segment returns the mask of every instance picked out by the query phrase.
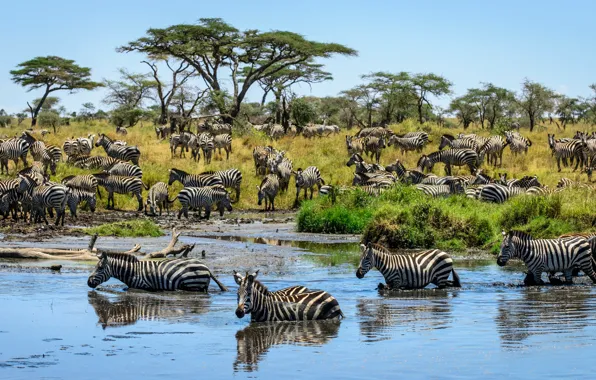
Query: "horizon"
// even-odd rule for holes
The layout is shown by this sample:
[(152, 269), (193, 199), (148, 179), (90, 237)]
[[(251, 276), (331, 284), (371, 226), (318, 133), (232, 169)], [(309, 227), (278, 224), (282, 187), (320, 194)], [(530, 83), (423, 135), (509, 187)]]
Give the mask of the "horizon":
[[(174, 2), (165, 9), (156, 0), (119, 2), (108, 0), (100, 7), (68, 0), (50, 4), (35, 0), (29, 3), (9, 3), (4, 14), (24, 14), (27, 18), (9, 17), (0, 26), (0, 34), (13, 38), (8, 42), (11, 52), (0, 64), (0, 108), (12, 114), (26, 109), (26, 102), (42, 96), (39, 90), (30, 91), (12, 82), (9, 71), (15, 69), (18, 64), (38, 56), (54, 55), (73, 60), (79, 65), (91, 68), (92, 80), (117, 79), (119, 67), (134, 72), (147, 72), (146, 66), (139, 62), (145, 57), (136, 53), (116, 53), (116, 48), (142, 36), (148, 28), (195, 22), (202, 17), (218, 17), (239, 29), (284, 30), (295, 32), (315, 41), (340, 43), (358, 51), (358, 57), (337, 57), (320, 61), (333, 76), (333, 80), (318, 84), (297, 86), (292, 89), (301, 96), (337, 96), (339, 92), (362, 83), (361, 75), (376, 71), (401, 72), (431, 72), (443, 76), (453, 83), (453, 96), (439, 99), (436, 104), (444, 107), (452, 97), (462, 95), (468, 88), (479, 87), (481, 82), (489, 82), (516, 92), (525, 78), (541, 83), (559, 93), (574, 97), (587, 96), (590, 92), (589, 85), (596, 81), (590, 70), (596, 62), (596, 53), (585, 49), (595, 37), (590, 18), (596, 9), (596, 4), (586, 1), (572, 1), (561, 10), (555, 1), (518, 3), (507, 1), (496, 4), (485, 4), (467, 0), (452, 4), (430, 1), (394, 4), (373, 3), (364, 9), (355, 2), (303, 2), (298, 10), (289, 5), (259, 1), (249, 4), (235, 4), (225, 9), (213, 4), (193, 2), (186, 0)], [(64, 91), (52, 93), (69, 112), (78, 112), (84, 102), (91, 102), (98, 108), (106, 110), (112, 108), (101, 101), (105, 95), (104, 88), (93, 91), (79, 91), (74, 94)], [(252, 88), (246, 101), (260, 101), (259, 90)], [(30, 9), (37, 11), (29, 16)], [(489, 13), (490, 19), (482, 18)]]

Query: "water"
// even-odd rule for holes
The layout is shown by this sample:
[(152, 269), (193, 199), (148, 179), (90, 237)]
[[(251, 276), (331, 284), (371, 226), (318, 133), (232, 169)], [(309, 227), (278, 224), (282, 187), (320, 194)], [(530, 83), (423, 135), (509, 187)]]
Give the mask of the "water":
[(298, 256), (282, 274), (274, 271), (258, 275), (271, 290), (297, 284), (327, 290), (337, 298), (346, 316), (340, 323), (321, 322), (250, 324), (247, 317), (241, 320), (235, 317), (236, 289), (232, 276), (217, 268), (218, 276), (233, 291), (226, 293), (213, 292), (206, 294), (123, 291), (123, 285), (113, 280), (94, 291), (87, 288), (86, 279), (92, 267), (79, 264), (71, 265), (60, 274), (39, 268), (32, 271), (0, 267), (0, 378), (120, 378), (127, 376), (151, 378), (200, 376), (206, 378), (279, 378), (289, 373), (296, 379), (326, 377), (348, 379), (403, 377), (410, 378), (550, 378), (591, 376), (592, 348), (596, 342), (596, 287), (581, 285), (569, 287), (521, 287), (523, 266), (499, 268), (492, 261), (459, 261), (457, 268), (463, 284), (460, 290), (424, 290), (379, 294), (374, 288), (383, 279), (373, 270), (362, 280), (357, 279), (351, 265), (324, 266), (304, 256)]

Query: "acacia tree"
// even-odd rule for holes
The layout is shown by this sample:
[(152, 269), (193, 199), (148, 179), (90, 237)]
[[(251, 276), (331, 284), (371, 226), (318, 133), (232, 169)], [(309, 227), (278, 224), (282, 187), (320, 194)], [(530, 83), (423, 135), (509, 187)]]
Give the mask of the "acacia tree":
[(432, 108), (429, 97), (431, 96), (439, 97), (450, 94), (452, 83), (443, 77), (432, 73), (418, 73), (411, 76), (409, 80), (410, 87), (413, 95), (416, 99), (416, 107), (417, 107), (419, 123), (423, 124), (423, 112), (425, 104)]
[(205, 89), (201, 90), (200, 89), (186, 85), (181, 85), (175, 94), (172, 99), (172, 104), (176, 109), (176, 115), (175, 120), (171, 120), (173, 126), (178, 125), (180, 132), (184, 131), (189, 124), (198, 107), (205, 100), (205, 96), (209, 90)]
[(466, 95), (453, 99), (448, 109), (450, 113), (454, 114), (463, 125), (463, 128), (466, 129), (473, 123), (477, 116), (477, 106), (474, 99), (470, 94), (466, 94)]
[(103, 84), (107, 89), (107, 94), (103, 100), (104, 103), (132, 109), (141, 107), (144, 100), (151, 99), (151, 91), (156, 87), (156, 82), (150, 79), (148, 74), (132, 73), (122, 68), (118, 70), (121, 76), (120, 80), (110, 80), (104, 79)]
[(526, 115), (528, 116), (530, 124), (530, 131), (533, 131), (537, 119), (538, 119), (546, 112), (552, 111), (554, 104), (555, 93), (550, 89), (537, 82), (533, 82), (526, 78), (522, 85), (522, 92), (516, 99), (517, 103)]
[[(345, 90), (340, 93), (347, 101), (348, 108), (351, 114), (351, 118), (357, 122), (362, 128), (371, 127), (373, 123), (373, 114), (379, 102), (379, 96), (380, 92), (378, 88), (369, 84), (364, 84), (355, 87), (349, 90)], [(364, 117), (366, 122), (361, 119)], [(360, 113), (364, 113), (363, 117)]]
[(139, 52), (147, 54), (174, 57), (190, 64), (204, 81), (210, 91), (220, 93), (225, 90), (224, 83), (230, 82), (232, 101), (224, 108), (219, 110), (226, 122), (232, 122), (240, 111), (242, 102), (250, 88), (259, 81), (294, 65), (305, 63), (314, 58), (328, 58), (336, 54), (355, 56), (356, 51), (340, 44), (311, 41), (298, 34), (285, 31), (262, 32), (254, 29), (241, 31), (219, 18), (201, 18), (197, 24), (178, 24), (163, 29), (155, 28), (149, 29), (145, 36), (117, 49), (120, 52)]
[(172, 101), (172, 100), (180, 86), (184, 85), (195, 73), (194, 69), (189, 70), (190, 64), (183, 61), (179, 62), (175, 65), (171, 60), (165, 58), (160, 60), (164, 62), (170, 72), (171, 77), (171, 81), (167, 83), (159, 77), (157, 61), (141, 61), (148, 65), (151, 70), (155, 85), (155, 89), (160, 108), (159, 107), (160, 115), (157, 122), (162, 125), (167, 123), (169, 118), (168, 110)]
[(493, 129), (498, 121), (506, 116), (507, 113), (511, 113), (514, 102), (514, 93), (506, 89), (495, 86), (491, 83), (486, 83), (484, 86), (484, 90), (488, 97), (486, 116), (490, 130)]
[(47, 97), (55, 91), (66, 90), (73, 92), (80, 89), (91, 90), (101, 86), (101, 84), (90, 80), (91, 74), (91, 68), (78, 66), (74, 61), (55, 56), (48, 56), (44, 57), (39, 57), (20, 63), (15, 70), (11, 70), (12, 81), (25, 87), (30, 91), (43, 88), (44, 92), (38, 104), (33, 106), (27, 102), (32, 118), (31, 125), (35, 126), (37, 121), (37, 117)]
[(375, 72), (362, 77), (371, 81), (370, 86), (380, 92), (379, 104), (380, 120), (380, 124), (389, 124), (393, 120), (399, 122), (403, 122), (416, 102), (416, 98), (413, 96), (412, 89), (410, 85), (410, 75), (406, 72), (402, 72), (395, 74), (384, 72)]

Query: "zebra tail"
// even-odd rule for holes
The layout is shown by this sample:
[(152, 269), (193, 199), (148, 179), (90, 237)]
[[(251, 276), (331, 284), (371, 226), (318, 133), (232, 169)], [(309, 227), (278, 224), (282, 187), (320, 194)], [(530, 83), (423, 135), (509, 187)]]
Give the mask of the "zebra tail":
[(100, 190), (100, 186), (97, 186), (96, 191), (100, 200), (102, 200), (102, 196)]
[(149, 186), (144, 183), (145, 182), (141, 182), (143, 186), (145, 189), (145, 190), (149, 190)]
[(221, 291), (228, 291), (229, 289), (218, 280), (209, 269), (210, 277), (219, 287)]
[(452, 269), (453, 281), (453, 287), (461, 287), (461, 284), (459, 276), (454, 269)]

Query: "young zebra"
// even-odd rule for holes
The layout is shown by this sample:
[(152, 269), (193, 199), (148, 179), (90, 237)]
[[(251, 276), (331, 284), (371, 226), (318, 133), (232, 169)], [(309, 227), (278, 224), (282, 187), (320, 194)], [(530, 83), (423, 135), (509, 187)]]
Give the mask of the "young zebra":
[(126, 162), (118, 162), (111, 167), (107, 172), (112, 175), (127, 176), (133, 177), (142, 178), (143, 174), (142, 170), (139, 166)]
[(143, 211), (142, 189), (144, 188), (148, 191), (148, 187), (144, 184), (140, 178), (134, 177), (110, 175), (111, 174), (103, 172), (105, 173), (92, 174), (97, 179), (98, 185), (104, 187), (108, 194), (108, 202), (106, 208), (107, 210), (114, 209), (114, 193), (122, 194), (126, 194), (130, 193), (136, 197), (138, 202), (138, 207), (137, 211)]
[(428, 155), (423, 155), (417, 163), (418, 171), (423, 172), (425, 168), (432, 172), (433, 167), (437, 162), (441, 162), (445, 164), (445, 171), (447, 175), (451, 175), (451, 166), (462, 166), (467, 165), (471, 174), (475, 173), (478, 162), (478, 155), (474, 150), (468, 149), (449, 149), (447, 150), (434, 152)]
[[(163, 215), (161, 210), (165, 208), (169, 215), (170, 209), (170, 205), (174, 203), (175, 199), (170, 200), (168, 194), (168, 186), (163, 182), (158, 182), (150, 188), (146, 201), (145, 210), (145, 215), (156, 215), (156, 209), (159, 209), (159, 216)], [(150, 213), (147, 213), (147, 206), (149, 206)]]
[[(377, 244), (370, 243), (360, 245), (361, 255), (360, 263), (356, 273), (357, 278), (362, 279), (371, 268), (376, 267), (384, 278), (389, 289), (421, 289), (432, 283), (440, 288), (451, 287), (461, 287), (460, 280), (453, 267), (453, 261), (449, 254), (436, 249), (422, 252), (399, 254), (393, 254), (384, 247)], [(453, 281), (448, 281), (449, 275), (453, 273)]]
[(512, 154), (513, 156), (517, 156), (519, 153), (523, 153), (527, 154), (529, 148), (532, 144), (531, 140), (523, 136), (517, 131), (505, 131), (505, 136)]
[(402, 154), (406, 154), (406, 152), (411, 151), (415, 151), (419, 153), (421, 152), (426, 142), (420, 137), (413, 137), (405, 138), (394, 135), (390, 137), (387, 145), (390, 146), (395, 145), (395, 147), (400, 149)]
[(265, 202), (265, 210), (268, 211), (270, 210), (275, 211), (274, 200), (279, 190), (280, 186), (279, 181), (277, 175), (273, 174), (269, 174), (261, 182), (260, 186), (256, 186), (258, 193), (258, 205), (261, 206), (264, 198)]
[(270, 162), (270, 166), (269, 169), (270, 173), (275, 174), (278, 176), (280, 187), (280, 191), (284, 192), (287, 191), (292, 173), (293, 167), (293, 162), (289, 159), (284, 156), (280, 163)]
[(346, 135), (346, 144), (347, 150), (349, 155), (356, 154), (362, 154), (364, 151), (364, 138), (351, 136)]
[(460, 194), (464, 193), (464, 188), (461, 180), (455, 179), (451, 179), (443, 182), (444, 184), (429, 185), (425, 184), (420, 184), (416, 185), (416, 189), (421, 191), (425, 194), (434, 197), (438, 197), (447, 196), (455, 194)]
[(216, 135), (213, 140), (214, 143), (214, 147), (218, 149), (218, 153), (221, 157), (221, 151), (222, 147), (225, 150), (226, 154), (226, 160), (229, 160), (229, 156), (232, 151), (232, 138), (230, 134), (219, 134), (221, 135)]
[(170, 137), (170, 145), (171, 157), (174, 158), (177, 148), (180, 147), (180, 153), (179, 157), (181, 158), (189, 148), (189, 144), (190, 140), (194, 137), (194, 134), (187, 132), (183, 132), (180, 134), (172, 134)]
[(210, 164), (214, 147), (214, 138), (208, 133), (201, 133), (198, 138), (199, 142), (199, 145), (203, 153), (203, 156), (206, 164)]
[(271, 292), (261, 283), (257, 279), (258, 271), (244, 277), (235, 275), (234, 279), (239, 285), (237, 294), (238, 304), (235, 314), (239, 319), (250, 313), (252, 322), (279, 321), (319, 320), (344, 318), (344, 316), (336, 299), (328, 293), (322, 290), (297, 293), (293, 291), (285, 293)]
[(69, 208), (72, 217), (77, 218), (77, 208), (80, 203), (86, 202), (91, 212), (95, 212), (96, 206), (96, 193), (83, 190), (73, 187), (69, 187), (70, 191), (68, 193), (66, 202)]
[(203, 219), (209, 220), (213, 204), (216, 204), (217, 208), (220, 213), (220, 217), (224, 215), (224, 209), (231, 213), (232, 207), (230, 197), (228, 192), (220, 185), (214, 185), (216, 186), (196, 187), (186, 187), (181, 190), (177, 197), (182, 206), (182, 207), (177, 216), (180, 220), (182, 213), (188, 220), (188, 213), (189, 209), (193, 209), (197, 211), (200, 219), (201, 217), (201, 209), (205, 207), (205, 216)]
[(510, 258), (519, 258), (527, 265), (528, 272), (524, 280), (524, 285), (540, 285), (545, 284), (541, 278), (543, 272), (555, 273), (563, 271), (566, 284), (573, 284), (572, 276), (574, 268), (580, 268), (596, 284), (596, 274), (593, 270), (590, 243), (582, 236), (559, 239), (533, 239), (530, 235), (520, 231), (511, 231), (507, 234), (503, 231), (503, 240), (497, 262), (498, 266), (505, 266)]
[(58, 160), (55, 159), (51, 152), (45, 144), (41, 141), (35, 141), (31, 146), (29, 150), (34, 160), (42, 163), (43, 169), (43, 173), (46, 174), (49, 168), (52, 175), (56, 175), (56, 167)]
[(213, 174), (190, 174), (182, 170), (173, 168), (169, 172), (169, 176), (168, 185), (172, 185), (174, 182), (179, 181), (185, 187), (199, 187), (221, 185), (223, 186), (223, 182), (220, 177)]
[(379, 163), (382, 151), (386, 146), (385, 138), (382, 137), (369, 136), (365, 138), (365, 143), (364, 150), (366, 154), (375, 159), (376, 163)]
[(130, 161), (134, 164), (138, 166), (139, 164), (139, 159), (141, 154), (139, 150), (136, 146), (124, 146), (116, 145), (113, 140), (101, 133), (98, 140), (95, 144), (96, 147), (102, 146), (108, 156), (125, 161)]
[(68, 193), (70, 189), (62, 185), (43, 186), (38, 186), (33, 189), (31, 200), (31, 222), (40, 223), (42, 218), (47, 226), (48, 222), (46, 216), (46, 209), (51, 209), (55, 210), (57, 215), (55, 225), (59, 224), (64, 225), (64, 216)]
[(228, 291), (226, 287), (217, 279), (203, 262), (197, 259), (190, 258), (167, 259), (158, 261), (137, 259), (134, 255), (123, 253), (100, 253), (98, 264), (88, 279), (88, 286), (94, 288), (113, 277), (126, 284), (129, 288), (156, 291), (164, 290), (171, 291), (175, 290), (198, 291), (207, 292), (211, 278), (222, 291)]
[(207, 176), (212, 175), (221, 179), (221, 184), (228, 189), (233, 189), (235, 192), (235, 202), (239, 201), (242, 179), (243, 179), (242, 174), (238, 169), (232, 168), (227, 170), (217, 171), (210, 171), (201, 173), (200, 176)]
[(311, 192), (310, 197), (311, 200), (313, 197), (315, 184), (320, 191), (320, 187), (325, 184), (325, 183), (321, 176), (320, 172), (318, 168), (314, 166), (309, 166), (304, 171), (300, 168), (296, 171), (291, 172), (295, 175), (296, 183), (296, 196), (294, 204), (295, 208), (298, 204), (298, 200), (301, 189), (304, 189), (304, 197), (306, 200), (308, 193), (309, 188)]
[(498, 203), (503, 203), (513, 196), (521, 195), (526, 193), (526, 189), (518, 187), (510, 187), (503, 185), (493, 183), (484, 186), (481, 190), (478, 196), (478, 199), (489, 202)]

